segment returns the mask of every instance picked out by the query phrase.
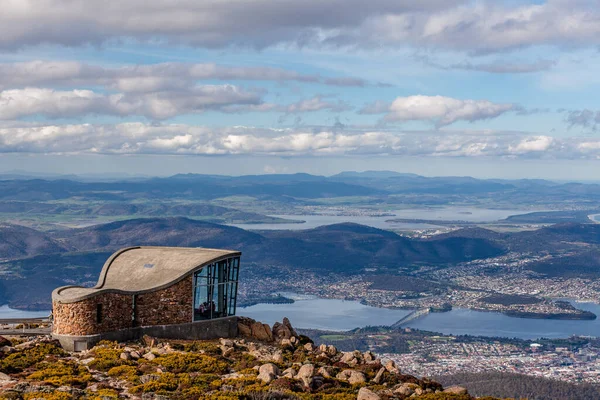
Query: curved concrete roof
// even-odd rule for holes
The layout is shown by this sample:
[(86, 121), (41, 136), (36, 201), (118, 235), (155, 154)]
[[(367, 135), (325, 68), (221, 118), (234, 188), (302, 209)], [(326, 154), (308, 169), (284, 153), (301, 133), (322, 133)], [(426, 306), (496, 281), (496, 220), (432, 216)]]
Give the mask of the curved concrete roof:
[(86, 288), (78, 286), (67, 286), (55, 289), (52, 294), (52, 300), (64, 303), (70, 303), (94, 296), (102, 292), (111, 292), (135, 294), (159, 290), (177, 283), (188, 275), (204, 266), (223, 259), (242, 255), (239, 251), (198, 248), (158, 247), (133, 247), (120, 250), (113, 254), (105, 263), (96, 286), (92, 288)]

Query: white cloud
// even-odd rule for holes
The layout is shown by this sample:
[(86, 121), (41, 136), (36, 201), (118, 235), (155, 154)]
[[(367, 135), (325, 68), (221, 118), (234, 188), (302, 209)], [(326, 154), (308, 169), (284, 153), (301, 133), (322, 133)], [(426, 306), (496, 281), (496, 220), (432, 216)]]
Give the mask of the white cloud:
[(240, 126), (236, 127), (214, 128), (176, 124), (158, 124), (126, 123), (114, 125), (56, 125), (40, 126), (31, 123), (18, 126), (0, 127), (0, 152), (75, 154), (97, 153), (108, 154), (152, 154), (193, 155), (262, 154), (283, 156), (326, 155), (370, 155), (384, 157), (398, 155), (437, 157), (495, 157), (563, 159), (600, 158), (600, 141), (584, 138), (572, 138), (560, 139), (542, 135), (529, 135), (521, 133), (503, 132), (444, 131), (414, 132), (366, 130), (358, 129), (334, 130), (323, 127), (318, 132), (313, 129), (271, 129)]
[(408, 1), (392, 0), (306, 0), (302, 1), (234, 0), (177, 1), (157, 0), (5, 0), (0, 17), (0, 48), (13, 49), (48, 43), (75, 46), (100, 43), (121, 38), (133, 38), (140, 41), (181, 43), (210, 48), (226, 47), (231, 45), (261, 47), (283, 44), (302, 46), (356, 46), (364, 48), (423, 46), (473, 52), (494, 52), (539, 45), (595, 47), (600, 44), (600, 11), (597, 0), (548, 0), (544, 3), (532, 4), (521, 2), (502, 3), (497, 1), (435, 0)]
[(205, 85), (190, 88), (186, 90), (143, 93), (126, 93), (106, 94), (98, 93), (88, 90), (78, 90), (62, 91), (50, 89), (38, 88), (13, 89), (0, 92), (0, 119), (16, 119), (34, 115), (42, 115), (52, 118), (61, 118), (78, 117), (91, 114), (96, 114), (122, 116), (144, 116), (151, 119), (165, 119), (178, 115), (198, 113), (208, 110), (215, 110), (232, 105), (261, 104), (260, 94), (254, 92), (250, 92), (232, 85)]
[(179, 89), (195, 85), (198, 80), (224, 80), (277, 81), (275, 82), (292, 81), (314, 83), (336, 86), (352, 86), (363, 87), (371, 84), (361, 78), (347, 77), (328, 78), (317, 74), (303, 74), (292, 70), (268, 67), (227, 66), (210, 63), (189, 64), (183, 63), (165, 63), (141, 65), (127, 65), (116, 67), (97, 66), (74, 61), (35, 61), (0, 64), (0, 89), (47, 85), (55, 87), (100, 86), (126, 92), (145, 92), (170, 89)]
[(497, 117), (509, 111), (516, 110), (517, 106), (513, 104), (500, 104), (491, 102), (487, 100), (463, 100), (440, 96), (432, 96), (414, 95), (416, 96), (398, 97), (390, 104), (382, 102), (377, 102), (366, 106), (360, 111), (365, 114), (386, 113), (385, 121), (410, 121), (421, 120), (434, 122), (438, 126), (448, 125), (460, 120), (469, 121), (474, 121), (488, 119)]
[(547, 136), (534, 136), (522, 140), (515, 146), (510, 145), (509, 151), (516, 154), (520, 154), (534, 152), (542, 152), (546, 151), (554, 144), (555, 140), (554, 138)]

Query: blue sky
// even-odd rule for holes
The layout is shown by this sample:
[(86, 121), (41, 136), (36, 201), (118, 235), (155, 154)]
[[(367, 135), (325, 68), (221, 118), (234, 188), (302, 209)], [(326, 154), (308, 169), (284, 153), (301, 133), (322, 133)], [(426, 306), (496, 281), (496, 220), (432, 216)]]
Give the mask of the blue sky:
[(0, 171), (21, 170), (67, 173), (128, 173), (158, 175), (186, 172), (240, 174), (302, 171), (327, 175), (350, 169), (388, 169), (432, 175), (469, 175), (483, 177), (539, 177), (561, 179), (597, 179), (600, 155), (600, 98), (597, 94), (600, 86), (600, 0), (498, 1), (425, 0), (420, 2), (381, 0), (310, 0), (295, 2), (288, 0), (124, 1), (9, 0), (0, 17)]

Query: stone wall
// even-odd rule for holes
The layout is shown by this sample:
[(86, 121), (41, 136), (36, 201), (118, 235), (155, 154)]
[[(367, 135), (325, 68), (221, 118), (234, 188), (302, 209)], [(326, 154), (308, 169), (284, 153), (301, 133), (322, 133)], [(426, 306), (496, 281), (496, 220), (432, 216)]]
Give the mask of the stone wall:
[[(132, 325), (131, 315), (132, 311), (132, 299), (131, 295), (127, 295), (114, 293), (107, 293), (74, 303), (53, 303), (53, 315), (54, 319), (53, 328), (53, 333), (65, 335), (90, 335), (110, 331), (128, 328)], [(97, 305), (102, 303), (102, 319), (101, 323), (97, 323)]]
[(191, 275), (178, 283), (165, 289), (153, 292), (137, 295), (136, 304), (136, 322), (138, 326), (166, 325), (188, 323), (193, 321), (193, 279)]
[[(136, 317), (135, 324), (132, 319), (133, 313), (133, 295), (129, 294), (105, 293), (74, 303), (53, 302), (53, 333), (59, 335), (74, 335), (78, 336), (93, 335), (140, 326), (166, 325), (188, 323), (192, 321), (193, 315), (193, 294), (192, 275), (175, 284), (163, 290), (136, 295)], [(102, 321), (97, 323), (97, 305), (102, 304)]]

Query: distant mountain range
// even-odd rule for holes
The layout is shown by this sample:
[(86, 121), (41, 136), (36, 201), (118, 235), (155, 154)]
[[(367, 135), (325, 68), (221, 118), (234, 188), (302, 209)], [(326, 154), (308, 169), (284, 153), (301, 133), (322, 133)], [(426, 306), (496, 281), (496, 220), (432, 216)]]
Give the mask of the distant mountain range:
[(537, 230), (514, 233), (499, 233), (479, 228), (464, 229), (426, 239), (414, 239), (403, 237), (388, 231), (350, 223), (325, 226), (309, 230), (252, 232), (233, 227), (177, 217), (165, 218), (133, 219), (78, 229), (45, 233), (15, 225), (0, 224), (0, 258), (5, 260), (0, 266), (1, 301), (8, 302), (12, 307), (48, 308), (50, 291), (60, 285), (94, 281), (108, 255), (119, 248), (135, 245), (152, 245), (229, 248), (243, 251), (244, 264), (259, 272), (263, 266), (303, 269), (321, 274), (334, 273), (352, 275), (376, 268), (379, 274), (396, 275), (409, 275), (422, 265), (450, 268), (462, 262), (499, 256), (511, 251), (538, 253), (560, 252), (559, 257), (547, 262), (530, 264), (526, 267), (549, 276), (567, 276), (600, 277), (600, 260), (597, 250), (600, 245), (600, 224), (569, 224), (555, 225)]
[(25, 179), (17, 175), (9, 175), (10, 179), (0, 180), (0, 201), (9, 200), (39, 202), (80, 198), (98, 201), (130, 201), (134, 199), (168, 199), (209, 200), (232, 196), (251, 196), (262, 199), (273, 199), (279, 201), (306, 201), (311, 199), (356, 196), (373, 197), (382, 201), (393, 202), (392, 196), (414, 194), (422, 196), (421, 201), (432, 201), (431, 196), (445, 196), (440, 201), (451, 202), (456, 200), (457, 196), (468, 196), (478, 198), (492, 197), (496, 202), (503, 201), (531, 205), (540, 203), (574, 201), (595, 206), (600, 192), (599, 184), (559, 183), (542, 180), (485, 180), (468, 177), (425, 177), (413, 174), (404, 174), (387, 171), (369, 171), (365, 172), (346, 172), (329, 177), (305, 174), (229, 176), (189, 174), (181, 174), (166, 178), (148, 178), (126, 177), (120, 180), (102, 180), (92, 181), (72, 176)]

